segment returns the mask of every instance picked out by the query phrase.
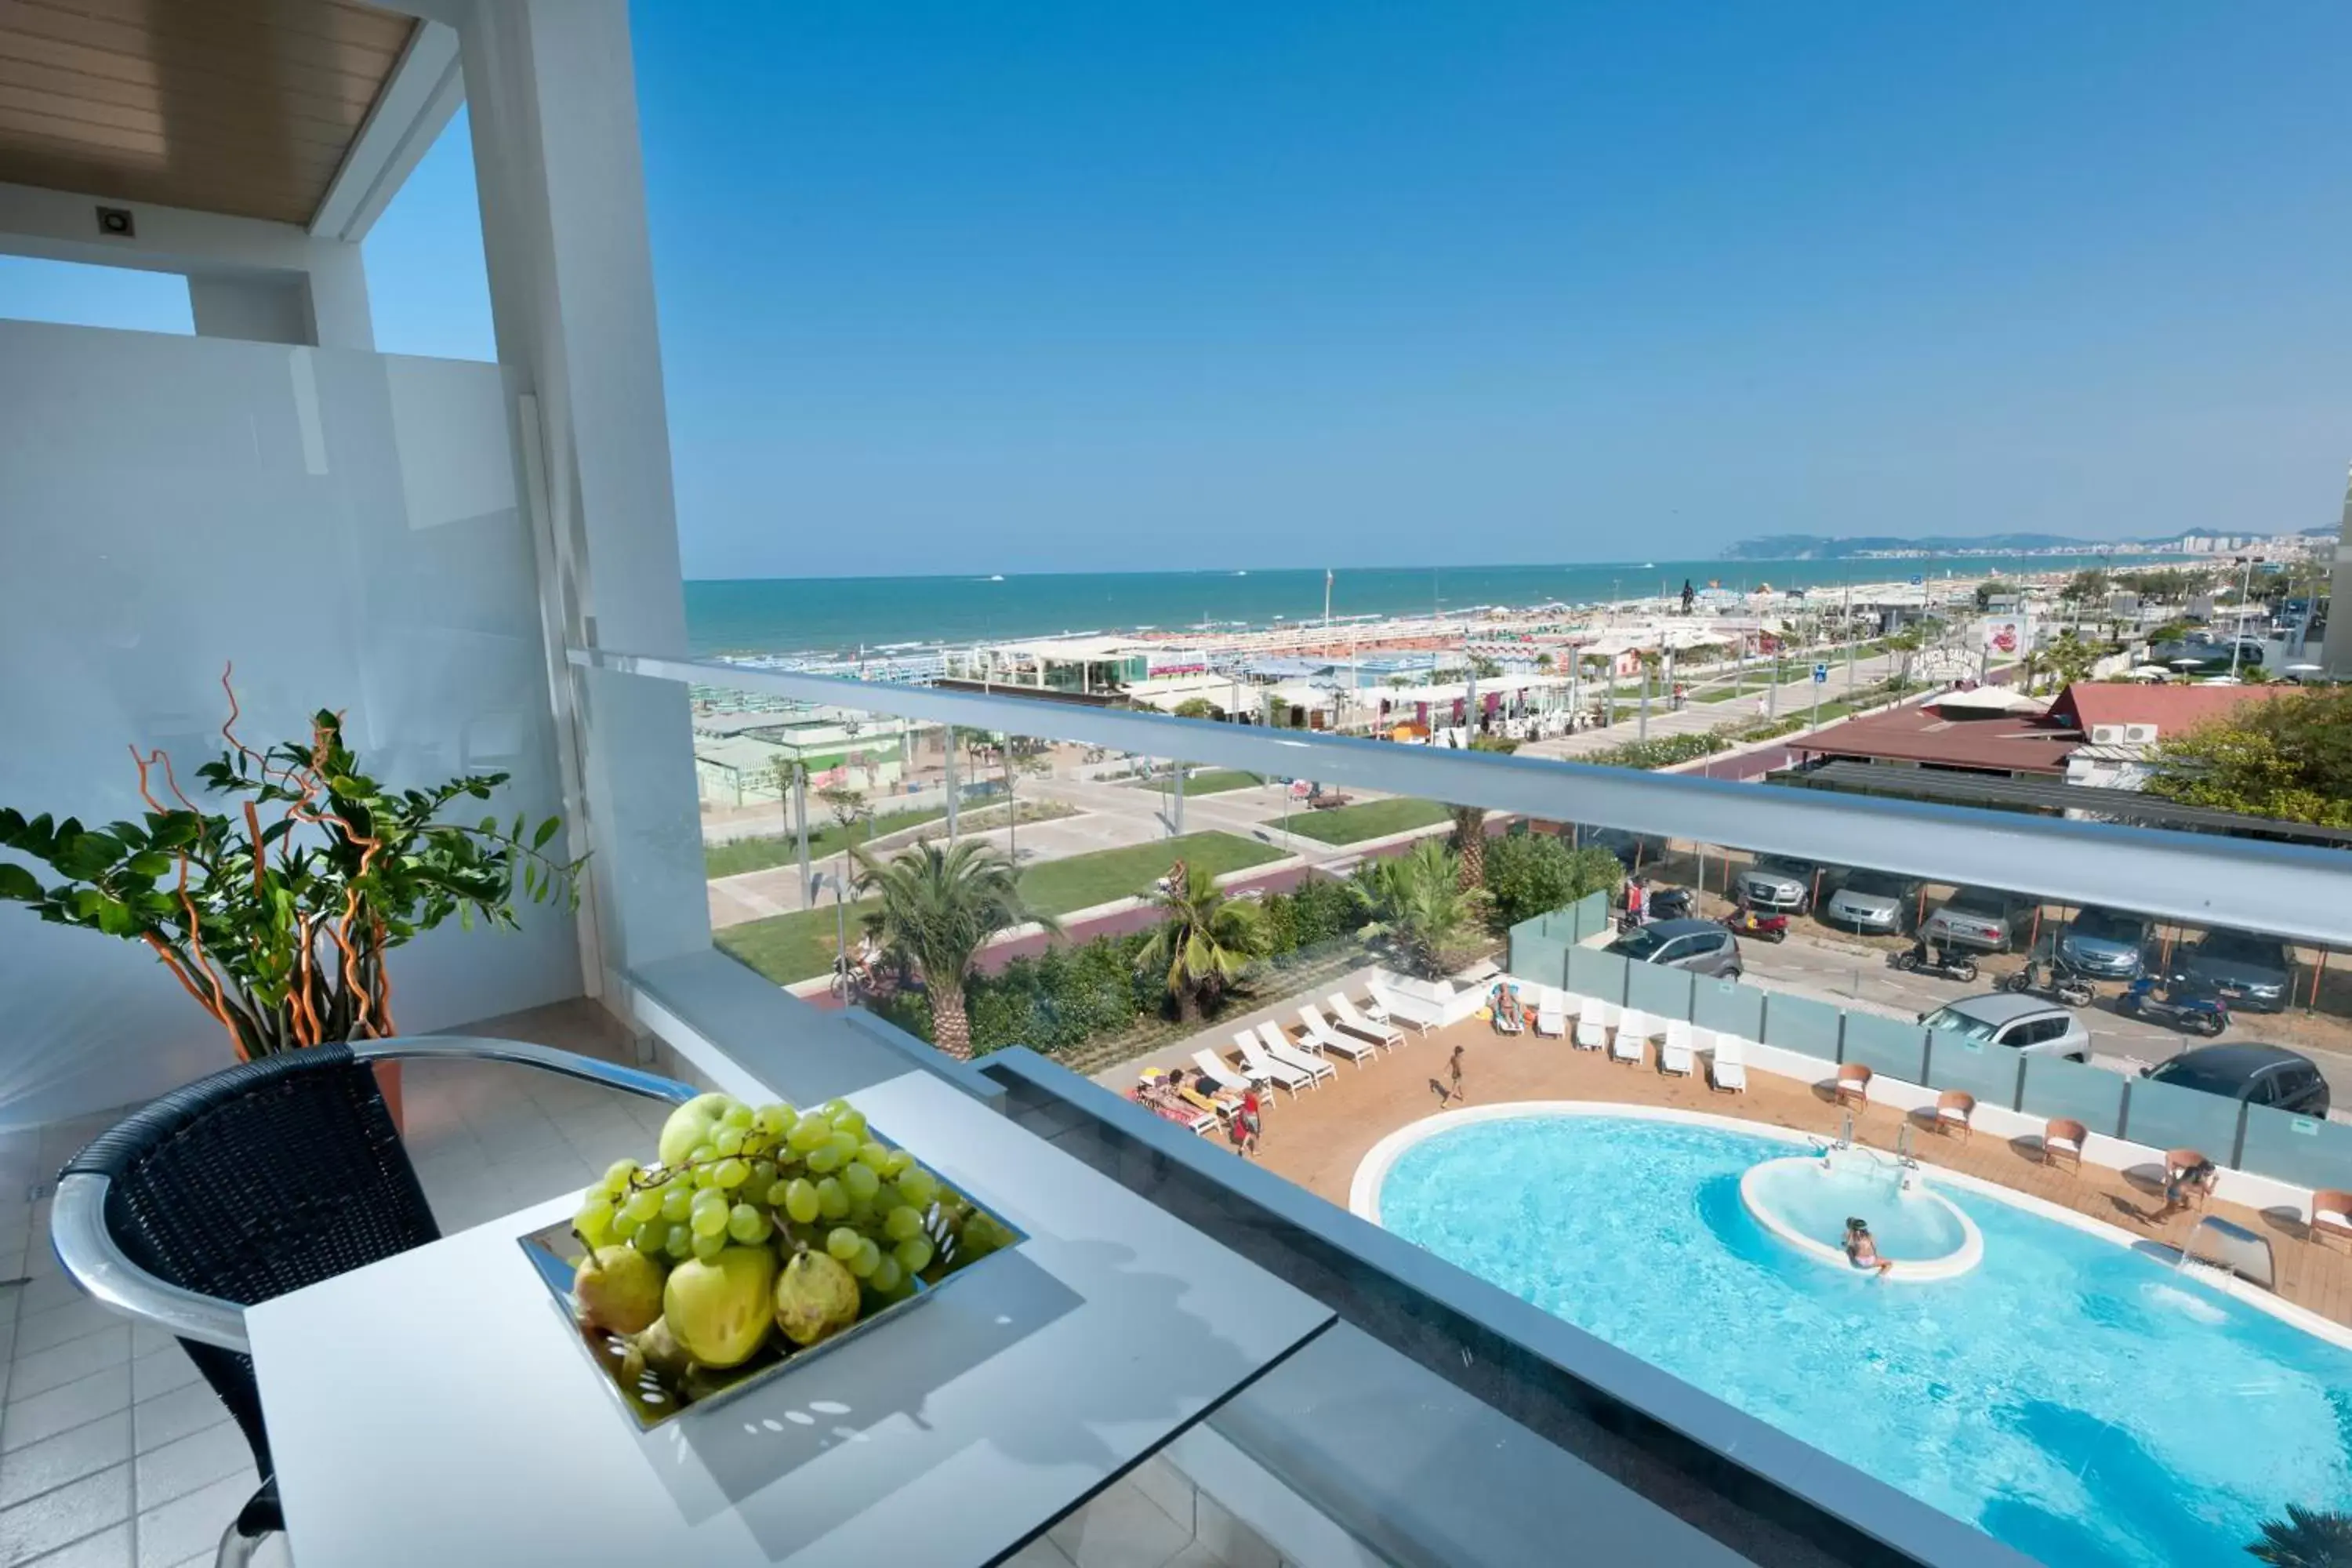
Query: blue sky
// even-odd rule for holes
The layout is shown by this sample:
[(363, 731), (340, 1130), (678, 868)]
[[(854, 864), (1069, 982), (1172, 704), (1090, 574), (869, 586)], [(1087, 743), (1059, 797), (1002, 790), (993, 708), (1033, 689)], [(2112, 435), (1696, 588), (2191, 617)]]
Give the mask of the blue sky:
[[(2352, 9), (2333, 4), (1961, 7), (1349, 4), (976, 6), (636, 7), (640, 94), (682, 537), (689, 575), (1256, 565), (1358, 563), (1605, 560), (1706, 552), (1748, 534), (2048, 531), (2099, 537), (2331, 522), (2352, 451), (2352, 326), (2341, 259), (2352, 251), (2352, 109), (2333, 76), (2352, 47)], [(487, 355), (489, 328), (466, 146), (457, 137), (437, 149), (369, 242), (371, 278), (384, 348)]]

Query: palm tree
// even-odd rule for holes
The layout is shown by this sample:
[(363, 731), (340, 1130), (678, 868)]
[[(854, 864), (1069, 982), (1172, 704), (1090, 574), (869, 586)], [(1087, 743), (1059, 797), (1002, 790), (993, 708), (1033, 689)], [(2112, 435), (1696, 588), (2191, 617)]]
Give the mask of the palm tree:
[(1912, 658), (1923, 646), (1923, 639), (1918, 630), (1906, 630), (1884, 638), (1883, 648), (1897, 657), (1897, 668), (1894, 681), (1895, 689), (1900, 690), (1908, 687)]
[(1194, 1020), (1239, 978), (1248, 961), (1264, 949), (1264, 930), (1257, 906), (1227, 900), (1217, 889), (1213, 872), (1179, 859), (1151, 898), (1161, 914), (1161, 922), (1137, 954), (1133, 964), (1138, 974), (1163, 973), (1168, 993), (1176, 1003), (1181, 1019)]
[(935, 1044), (953, 1058), (971, 1059), (971, 1027), (963, 988), (977, 953), (995, 936), (1020, 924), (1033, 922), (1057, 935), (1062, 928), (1052, 916), (1030, 909), (1023, 900), (1013, 863), (992, 846), (980, 840), (966, 840), (949, 849), (929, 841), (903, 851), (887, 861), (877, 860), (863, 846), (855, 852), (860, 868), (858, 890), (878, 896), (884, 944), (904, 962), (910, 958), (919, 970), (929, 997)]
[(1458, 858), (1434, 838), (1423, 838), (1405, 856), (1365, 862), (1352, 886), (1372, 918), (1364, 934), (1388, 939), (1408, 967), (1432, 978), (1442, 977), (1477, 940), (1490, 897), (1484, 889), (1463, 886)]
[(2272, 1520), (2262, 1522), (2263, 1539), (2244, 1548), (2251, 1556), (2273, 1568), (2352, 1568), (2352, 1512), (2309, 1510), (2289, 1502), (2284, 1521)]
[(2087, 679), (2099, 656), (2095, 649), (2074, 636), (2071, 631), (2063, 632), (2043, 654), (2041, 661), (2060, 689)]
[[(1460, 883), (1465, 889), (1485, 887), (1486, 839), (1483, 826), (1488, 809), (1480, 805), (1454, 805), (1447, 806), (1454, 826), (1451, 844), (1459, 859)], [(1471, 750), (1507, 754), (1517, 750), (1518, 742), (1497, 736), (1479, 736), (1472, 742)]]

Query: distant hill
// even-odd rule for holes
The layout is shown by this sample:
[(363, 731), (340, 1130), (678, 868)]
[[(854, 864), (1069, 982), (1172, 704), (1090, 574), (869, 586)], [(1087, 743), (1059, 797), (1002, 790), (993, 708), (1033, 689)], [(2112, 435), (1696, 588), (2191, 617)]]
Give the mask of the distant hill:
[[(1803, 534), (1765, 536), (1738, 542), (1725, 552), (1725, 558), (1736, 561), (1833, 560), (1872, 556), (2019, 554), (2043, 552), (2077, 552), (2174, 544), (2196, 530), (2160, 537), (2116, 541), (2093, 540), (2040, 532), (2018, 532), (1968, 536), (1928, 536), (1925, 537), (1863, 536), (1836, 537)], [(2303, 531), (2304, 537), (2333, 537), (2340, 531), (2336, 526), (2324, 526)]]

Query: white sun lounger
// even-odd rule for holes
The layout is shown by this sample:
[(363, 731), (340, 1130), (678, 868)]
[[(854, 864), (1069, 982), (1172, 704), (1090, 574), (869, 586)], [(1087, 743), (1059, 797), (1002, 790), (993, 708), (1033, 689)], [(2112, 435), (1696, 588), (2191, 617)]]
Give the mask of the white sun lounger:
[(1607, 1043), (1605, 1027), (1598, 1009), (1586, 1009), (1576, 1021), (1574, 1043), (1578, 1049), (1598, 1051), (1605, 1049)]
[(1296, 1095), (1302, 1084), (1313, 1085), (1312, 1076), (1268, 1057), (1254, 1033), (1245, 1029), (1234, 1037), (1245, 1069), (1254, 1080), (1282, 1088)]
[(1394, 997), (1377, 981), (1370, 981), (1367, 987), (1372, 1009), (1371, 1016), (1377, 1021), (1393, 1026), (1402, 1023), (1412, 1024), (1418, 1034), (1427, 1034), (1428, 1026), (1411, 1017), (1399, 1010)]
[(1350, 999), (1343, 993), (1333, 993), (1326, 999), (1338, 1029), (1371, 1039), (1377, 1043), (1392, 1048), (1405, 1043), (1405, 1035), (1382, 1015), (1375, 1019), (1359, 1012)]
[(1334, 1030), (1317, 1007), (1310, 1004), (1300, 1007), (1298, 1012), (1307, 1042), (1324, 1051), (1346, 1058), (1360, 1068), (1366, 1059), (1377, 1057), (1377, 1047), (1368, 1041), (1349, 1038)]
[(1335, 1076), (1336, 1070), (1329, 1063), (1294, 1045), (1286, 1038), (1278, 1024), (1269, 1020), (1257, 1025), (1258, 1035), (1267, 1054), (1273, 1060), (1288, 1065), (1318, 1081)]
[(1687, 1076), (1692, 1073), (1694, 1066), (1694, 1044), (1692, 1025), (1683, 1020), (1669, 1020), (1666, 1025), (1659, 1059), (1661, 1072)]
[(1714, 1088), (1719, 1090), (1743, 1093), (1746, 1086), (1744, 1065), (1745, 1039), (1718, 1031), (1715, 1036), (1714, 1047), (1710, 1059), (1710, 1078)]
[(1537, 1035), (1557, 1038), (1565, 1035), (1568, 1022), (1563, 994), (1558, 987), (1545, 986), (1541, 988), (1534, 1026)]
[(1244, 1091), (1251, 1086), (1251, 1080), (1246, 1077), (1236, 1073), (1212, 1050), (1203, 1048), (1194, 1052), (1192, 1058), (1196, 1068), (1221, 1089), (1237, 1093)]
[(1650, 1026), (1646, 1016), (1638, 1011), (1628, 1009), (1621, 1017), (1612, 1039), (1611, 1055), (1613, 1060), (1639, 1064), (1644, 1058), (1644, 1048), (1649, 1037)]

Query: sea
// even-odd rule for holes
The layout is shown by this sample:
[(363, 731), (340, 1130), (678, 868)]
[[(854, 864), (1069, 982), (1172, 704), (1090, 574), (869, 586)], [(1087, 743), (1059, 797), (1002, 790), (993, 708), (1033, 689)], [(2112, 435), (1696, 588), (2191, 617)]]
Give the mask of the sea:
[[(986, 575), (689, 580), (684, 584), (689, 640), (696, 656), (753, 655), (838, 658), (905, 648), (1082, 633), (1270, 626), (1323, 616), (1326, 572), (1310, 569), (1044, 574)], [(1818, 588), (2001, 573), (2050, 573), (2126, 563), (2131, 557), (2097, 554), (1768, 561), (1666, 561), (1611, 564), (1446, 566), (1334, 570), (1329, 580), (1329, 611), (1334, 616), (1462, 614), (1488, 606), (1598, 604), (1676, 593), (1686, 580), (1698, 589)]]

